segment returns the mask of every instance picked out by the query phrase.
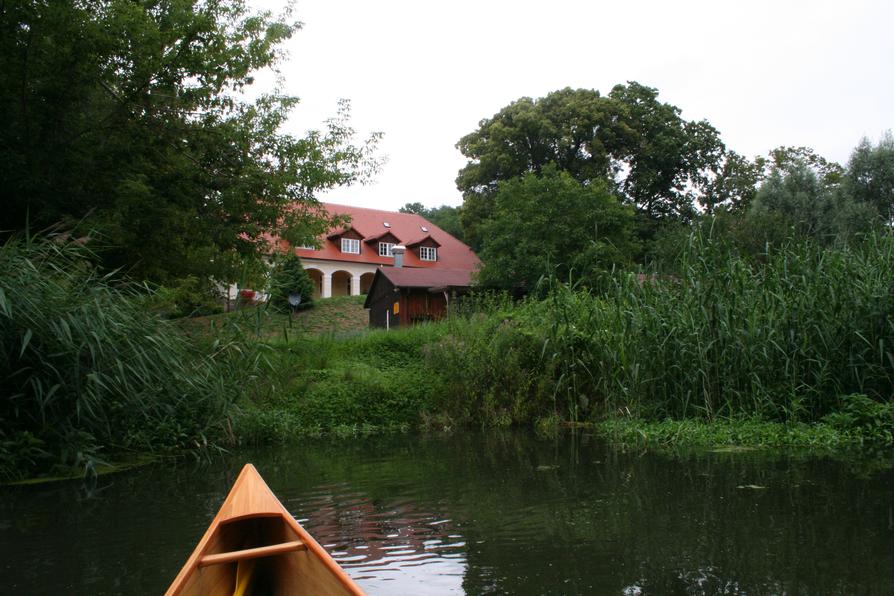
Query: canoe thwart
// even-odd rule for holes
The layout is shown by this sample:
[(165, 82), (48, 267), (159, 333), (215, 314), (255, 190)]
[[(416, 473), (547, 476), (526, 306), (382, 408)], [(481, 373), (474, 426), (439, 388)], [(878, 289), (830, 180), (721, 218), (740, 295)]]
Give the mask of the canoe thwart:
[[(219, 510), (167, 591), (165, 596), (245, 596), (250, 593), (275, 594), (282, 596), (364, 596), (363, 592), (330, 555), (293, 517), (271, 491), (254, 466), (246, 463)], [(5, 593), (0, 587), (0, 596)]]
[(276, 555), (301, 550), (306, 550), (307, 546), (302, 541), (292, 541), (271, 545), (228, 552), (206, 555), (200, 558), (198, 564), (199, 567), (228, 563)]

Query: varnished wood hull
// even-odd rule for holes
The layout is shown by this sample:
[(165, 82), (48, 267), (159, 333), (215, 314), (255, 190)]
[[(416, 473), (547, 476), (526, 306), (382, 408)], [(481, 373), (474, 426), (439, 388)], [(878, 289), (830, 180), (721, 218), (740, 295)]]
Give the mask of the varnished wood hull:
[(246, 464), (224, 503), (203, 537), (168, 590), (165, 596), (222, 595), (232, 596), (240, 593), (237, 588), (237, 574), (244, 585), (248, 578), (248, 589), (244, 594), (274, 594), (286, 596), (364, 594), (331, 557), (295, 520), (272, 493), (253, 465)]

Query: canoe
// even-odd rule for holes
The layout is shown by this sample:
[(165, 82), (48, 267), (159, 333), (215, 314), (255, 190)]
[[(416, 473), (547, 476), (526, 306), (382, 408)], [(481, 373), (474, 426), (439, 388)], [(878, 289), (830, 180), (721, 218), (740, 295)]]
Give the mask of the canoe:
[(271, 491), (252, 464), (246, 464), (216, 516), (168, 590), (166, 596), (218, 595), (245, 596), (253, 594), (300, 595), (363, 595), (362, 591), (333, 559), (289, 513)]

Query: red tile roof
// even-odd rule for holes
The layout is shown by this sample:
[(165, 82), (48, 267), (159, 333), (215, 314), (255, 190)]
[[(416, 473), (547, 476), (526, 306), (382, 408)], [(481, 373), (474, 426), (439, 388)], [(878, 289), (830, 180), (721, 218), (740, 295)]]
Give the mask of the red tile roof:
[[(326, 210), (332, 215), (347, 215), (352, 219), (345, 227), (354, 229), (366, 240), (374, 239), (389, 231), (405, 245), (410, 247), (424, 240), (429, 236), (439, 245), (437, 249), (437, 261), (422, 261), (409, 248), (404, 257), (404, 267), (472, 271), (478, 267), (480, 261), (471, 248), (419, 215), (333, 204), (322, 203)], [(296, 254), (304, 260), (321, 259), (383, 265), (394, 265), (394, 258), (378, 256), (378, 243), (369, 244), (361, 240), (361, 255), (341, 253), (339, 238), (329, 239), (333, 234), (337, 234), (342, 228), (333, 228), (319, 240), (322, 247), (318, 250), (296, 248)], [(387, 222), (391, 227), (383, 226)]]

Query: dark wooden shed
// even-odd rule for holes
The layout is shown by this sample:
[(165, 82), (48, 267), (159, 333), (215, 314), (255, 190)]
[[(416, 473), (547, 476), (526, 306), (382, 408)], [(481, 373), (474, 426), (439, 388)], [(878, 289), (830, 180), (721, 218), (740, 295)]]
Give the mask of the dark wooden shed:
[(369, 326), (374, 327), (383, 327), (387, 328), (440, 319), (447, 314), (451, 300), (456, 296), (468, 291), (471, 285), (472, 272), (465, 270), (449, 270), (397, 267), (382, 267), (377, 270), (364, 305), (369, 311)]

